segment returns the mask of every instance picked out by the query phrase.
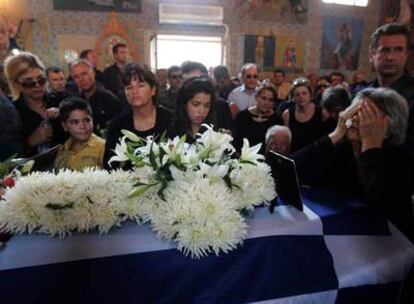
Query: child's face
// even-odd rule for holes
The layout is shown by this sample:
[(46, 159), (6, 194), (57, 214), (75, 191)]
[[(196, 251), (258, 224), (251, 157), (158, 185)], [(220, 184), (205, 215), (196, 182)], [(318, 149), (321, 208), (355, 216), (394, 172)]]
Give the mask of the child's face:
[(65, 131), (68, 132), (74, 141), (82, 142), (86, 142), (90, 137), (93, 131), (93, 122), (92, 118), (86, 111), (82, 110), (75, 110), (70, 113), (68, 118), (62, 125)]

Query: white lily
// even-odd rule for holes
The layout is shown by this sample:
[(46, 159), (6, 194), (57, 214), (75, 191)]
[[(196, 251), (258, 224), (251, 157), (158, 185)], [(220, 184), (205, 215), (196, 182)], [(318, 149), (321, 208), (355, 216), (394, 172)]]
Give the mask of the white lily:
[(264, 160), (264, 156), (258, 153), (261, 147), (261, 143), (256, 145), (252, 147), (250, 147), (249, 142), (245, 137), (243, 140), (243, 146), (241, 152), (240, 160), (244, 162), (250, 162), (255, 164), (259, 164), (259, 160)]
[(110, 165), (113, 161), (120, 162), (128, 161), (129, 159), (127, 156), (127, 149), (126, 136), (124, 136), (120, 141), (120, 142), (116, 144), (115, 151), (114, 149), (115, 155), (112, 157), (111, 157), (108, 163)]

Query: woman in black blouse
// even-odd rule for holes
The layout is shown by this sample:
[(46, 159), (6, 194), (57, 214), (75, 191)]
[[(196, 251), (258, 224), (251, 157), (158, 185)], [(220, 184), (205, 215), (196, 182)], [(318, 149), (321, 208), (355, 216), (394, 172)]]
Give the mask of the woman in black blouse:
[(279, 115), (274, 110), (274, 103), (277, 97), (277, 92), (274, 86), (268, 83), (265, 83), (260, 86), (256, 92), (256, 105), (238, 113), (235, 122), (235, 135), (234, 144), (237, 150), (241, 150), (243, 143), (243, 138), (248, 138), (250, 146), (262, 143), (261, 152), (262, 154), (265, 150), (265, 139), (266, 131), (271, 127), (275, 125), (281, 125), (282, 121)]
[(37, 56), (28, 52), (22, 52), (18, 54), (8, 57), (5, 62), (5, 74), (8, 79), (13, 98), (15, 100), (14, 104), (18, 111), (22, 121), (23, 137), (26, 156), (32, 156), (45, 149), (64, 142), (67, 137), (62, 128), (58, 118), (59, 114), (57, 107), (58, 105), (49, 104), (45, 98), (46, 88), (46, 84), (45, 69), (43, 64)]
[(292, 135), (291, 153), (297, 151), (323, 136), (324, 131), (323, 122), (326, 118), (323, 115), (321, 108), (311, 101), (311, 88), (309, 82), (306, 78), (299, 78), (293, 81), (290, 94), (294, 101), (294, 105), (282, 113), (283, 123), (291, 129)]
[(157, 86), (157, 82), (154, 74), (143, 65), (131, 63), (127, 65), (125, 72), (126, 85), (125, 88), (125, 94), (130, 107), (126, 109), (120, 114), (116, 116), (108, 126), (104, 159), (104, 167), (107, 169), (119, 167), (122, 165), (113, 161), (109, 167), (108, 161), (114, 155), (114, 150), (116, 145), (123, 136), (121, 132), (124, 129), (132, 132), (139, 136), (144, 138), (151, 135), (155, 137), (159, 136), (167, 130), (170, 124), (170, 115), (168, 111), (156, 106)]

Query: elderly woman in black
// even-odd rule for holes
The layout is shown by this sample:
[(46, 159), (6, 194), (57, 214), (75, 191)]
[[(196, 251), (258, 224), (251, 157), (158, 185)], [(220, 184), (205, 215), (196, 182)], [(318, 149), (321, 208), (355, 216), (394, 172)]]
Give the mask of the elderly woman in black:
[(126, 81), (125, 92), (126, 97), (130, 106), (114, 118), (108, 126), (104, 158), (104, 167), (108, 169), (118, 167), (122, 164), (114, 162), (109, 165), (108, 162), (114, 154), (114, 150), (116, 145), (122, 136), (121, 130), (125, 129), (134, 133), (139, 136), (144, 138), (148, 136), (159, 136), (168, 129), (170, 122), (170, 115), (168, 111), (156, 106), (157, 86), (157, 82), (154, 74), (143, 65), (131, 63), (127, 65), (125, 72), (125, 77)]
[(411, 209), (411, 197), (414, 187), (414, 164), (413, 160), (402, 144), (404, 143), (408, 119), (408, 109), (407, 104), (403, 97), (391, 89), (379, 88), (377, 89), (366, 89), (357, 94), (351, 105), (340, 115), (336, 129), (331, 133), (320, 140), (291, 155), (296, 161), (299, 176), (302, 182), (312, 185), (319, 185), (330, 186), (347, 194), (358, 195), (365, 199), (369, 207), (381, 213), (388, 218), (402, 231), (412, 238), (414, 230), (414, 222)]

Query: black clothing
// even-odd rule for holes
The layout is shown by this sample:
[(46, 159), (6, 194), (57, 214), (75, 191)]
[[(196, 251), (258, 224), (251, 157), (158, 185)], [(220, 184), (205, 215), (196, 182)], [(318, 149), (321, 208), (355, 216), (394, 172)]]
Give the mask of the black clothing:
[(123, 136), (121, 132), (124, 129), (132, 132), (141, 137), (145, 138), (151, 135), (158, 136), (167, 131), (170, 125), (171, 118), (169, 112), (161, 108), (157, 107), (156, 110), (156, 119), (155, 126), (149, 130), (143, 131), (138, 131), (134, 129), (133, 113), (131, 108), (127, 108), (114, 118), (109, 125), (107, 131), (107, 135), (105, 148), (104, 161), (104, 168), (107, 169), (115, 168), (119, 167), (119, 163), (113, 162), (109, 167), (108, 162), (111, 157), (115, 155), (114, 150), (116, 145), (120, 140)]
[(325, 187), (332, 188), (338, 191), (346, 193), (350, 196), (360, 197), (363, 192), (358, 180), (358, 176), (356, 164), (350, 142), (346, 140), (342, 141), (336, 145), (333, 145), (329, 137), (325, 136), (318, 140), (313, 142), (302, 149), (291, 154), (289, 157), (295, 160), (299, 181), (302, 184), (318, 187)]
[(413, 240), (414, 230), (414, 220), (411, 210), (411, 194), (414, 188), (414, 167), (409, 155), (406, 150), (401, 147), (390, 146), (385, 142), (383, 148), (370, 149), (364, 152), (356, 160), (349, 141), (345, 140), (334, 146), (329, 137), (325, 136), (318, 141), (289, 156), (295, 160), (299, 178), (302, 183), (318, 187), (327, 186), (353, 196), (361, 197), (366, 201), (368, 206), (388, 218), (403, 232)]
[(3, 161), (16, 153), (19, 157), (23, 155), (22, 123), (18, 112), (11, 101), (7, 97), (3, 96), (0, 99), (0, 161)]
[(275, 125), (283, 125), (283, 122), (280, 116), (275, 113), (269, 116), (267, 120), (262, 122), (258, 122), (254, 120), (255, 115), (254, 115), (247, 109), (238, 113), (235, 120), (235, 128), (234, 145), (237, 151), (240, 151), (243, 145), (243, 138), (247, 138), (251, 147), (260, 143), (262, 144), (261, 148), (260, 153), (264, 154), (265, 150), (265, 136), (268, 129), (269, 128)]
[(96, 90), (90, 98), (86, 99), (85, 95), (81, 96), (89, 102), (91, 107), (94, 125), (94, 131), (98, 136), (105, 137), (102, 131), (106, 129), (109, 121), (122, 111), (123, 107), (121, 103), (117, 97), (113, 95), (110, 91), (104, 89), (100, 86), (97, 86)]
[[(406, 141), (405, 146), (408, 150), (414, 157), (414, 78), (409, 75), (407, 71), (403, 76), (391, 85), (390, 88), (396, 91), (406, 99), (409, 109), (409, 115), (408, 126), (406, 136)], [(378, 80), (374, 80), (370, 85), (370, 87), (378, 88), (380, 85)]]
[(322, 109), (315, 105), (315, 111), (313, 117), (309, 121), (305, 122), (300, 122), (296, 120), (295, 113), (295, 106), (289, 108), (289, 127), (292, 133), (292, 137), (291, 150), (293, 152), (297, 151), (323, 136), (324, 128), (322, 118)]
[(73, 96), (70, 92), (65, 90), (66, 91), (58, 92), (47, 92), (45, 97), (46, 99), (47, 104), (48, 104), (53, 107), (59, 107), (59, 106), (61, 102), (62, 101), (67, 98)]
[[(19, 113), (22, 123), (23, 129), (23, 140), (26, 142), (28, 138), (40, 125), (44, 120), (44, 118), (34, 111), (29, 108), (26, 104), (23, 95), (21, 95), (18, 100), (15, 101), (14, 104), (16, 108)], [(60, 144), (64, 143), (68, 137), (68, 134), (64, 132), (59, 119), (48, 119), (52, 127), (53, 131), (53, 136), (50, 142), (50, 147)], [(27, 147), (26, 156), (32, 156), (38, 153), (37, 147), (31, 148)], [(46, 108), (50, 108), (55, 106), (47, 103), (47, 99), (45, 97), (46, 104)]]
[(101, 71), (95, 68), (94, 67), (95, 77), (95, 81), (96, 81), (103, 85), (104, 83), (104, 73)]
[(234, 128), (233, 121), (229, 104), (225, 100), (221, 98), (217, 98), (214, 105), (215, 109), (215, 117), (216, 125), (217, 129), (225, 129), (230, 131), (233, 132)]
[(229, 80), (225, 85), (221, 87), (217, 86), (216, 89), (217, 94), (218, 96), (216, 97), (219, 97), (225, 100), (229, 99), (228, 98), (228, 96), (237, 86), (230, 81), (232, 80)]
[(174, 113), (176, 109), (176, 105), (177, 91), (174, 92), (170, 89), (166, 90), (163, 90), (158, 94), (157, 105), (169, 111), (169, 112)]
[(103, 83), (106, 89), (110, 90), (113, 94), (117, 95), (120, 90), (123, 90), (125, 81), (124, 78), (122, 71), (119, 68), (115, 62), (114, 64), (105, 69), (103, 73), (104, 74), (104, 78)]

